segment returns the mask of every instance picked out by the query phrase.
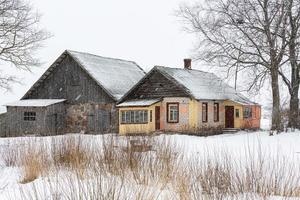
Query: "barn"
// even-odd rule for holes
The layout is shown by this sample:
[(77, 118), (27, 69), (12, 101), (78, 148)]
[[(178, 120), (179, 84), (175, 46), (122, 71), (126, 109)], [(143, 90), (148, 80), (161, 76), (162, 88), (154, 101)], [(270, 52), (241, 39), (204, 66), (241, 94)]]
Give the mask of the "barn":
[(65, 50), (58, 58), (45, 72), (23, 97), (20, 101), (6, 104), (8, 112), (2, 115), (0, 135), (11, 136), (16, 136), (28, 134), (48, 135), (66, 133), (83, 132), (93, 134), (99, 134), (113, 132), (118, 132), (118, 112), (116, 104), (126, 92), (128, 92), (145, 74), (142, 68), (132, 61), (104, 57), (82, 52)]

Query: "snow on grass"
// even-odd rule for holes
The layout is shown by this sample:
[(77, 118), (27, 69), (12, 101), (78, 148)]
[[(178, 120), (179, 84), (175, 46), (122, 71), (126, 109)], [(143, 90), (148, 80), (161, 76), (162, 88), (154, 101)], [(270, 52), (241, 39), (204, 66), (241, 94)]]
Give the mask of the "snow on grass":
[[(228, 134), (206, 137), (200, 137), (176, 134), (155, 136), (150, 138), (144, 137), (128, 137), (113, 135), (89, 135), (71, 134), (63, 136), (4, 138), (0, 138), (0, 199), (52, 199), (187, 199), (264, 199), (262, 195), (267, 195), (269, 200), (286, 199), (293, 200), (300, 197), (300, 176), (299, 172), (300, 156), (300, 131), (290, 132), (272, 136), (266, 131), (248, 132), (242, 131), (235, 134)], [(27, 154), (32, 147), (42, 150), (46, 156), (41, 156), (42, 163), (49, 162), (49, 170), (45, 172), (39, 172), (38, 178), (25, 184), (20, 184), (24, 178), (24, 163), (28, 165), (36, 162), (24, 162), (24, 159), (34, 159)], [(127, 149), (129, 140), (137, 140), (143, 143), (153, 145), (152, 151), (137, 153)], [(249, 170), (256, 171), (249, 174), (253, 177), (249, 177), (254, 183), (241, 182), (240, 185), (251, 185), (246, 189), (239, 189), (237, 182), (233, 182), (238, 178), (245, 179)], [(272, 186), (285, 186), (291, 187), (293, 191), (284, 191)], [(199, 192), (198, 188), (208, 187), (212, 194)], [(270, 182), (278, 178), (278, 184)], [(262, 187), (260, 190), (251, 186)], [(261, 194), (253, 194), (258, 190)], [(261, 177), (255, 177), (262, 172)], [(103, 195), (101, 197), (96, 195), (95, 193)], [(287, 181), (291, 185), (285, 185)], [(56, 155), (60, 155), (57, 160)]]

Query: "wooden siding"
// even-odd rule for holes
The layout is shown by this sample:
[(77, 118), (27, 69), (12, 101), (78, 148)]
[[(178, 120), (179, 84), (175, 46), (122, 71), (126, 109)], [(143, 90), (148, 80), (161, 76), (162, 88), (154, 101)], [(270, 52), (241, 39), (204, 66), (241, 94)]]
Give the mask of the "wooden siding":
[[(159, 102), (157, 103), (147, 107), (125, 107), (119, 108), (119, 121), (121, 121), (121, 111), (136, 110), (147, 110), (148, 112), (148, 122), (144, 124), (119, 124), (119, 132), (121, 135), (130, 134), (147, 134), (151, 133), (155, 131), (155, 106), (161, 106), (161, 102)], [(150, 122), (150, 112), (152, 112), (152, 119)]]
[(56, 66), (53, 72), (49, 74), (47, 78), (37, 86), (31, 94), (27, 94), (23, 99), (67, 99), (69, 104), (75, 104), (91, 102), (94, 103), (111, 103), (115, 101), (82, 69), (72, 57), (66, 56), (58, 66)]
[[(6, 122), (6, 136), (18, 136), (31, 134), (38, 135), (50, 135), (61, 134), (65, 132), (65, 107), (64, 103), (55, 104), (47, 107), (7, 107)], [(36, 121), (24, 121), (24, 112), (36, 112)]]
[[(87, 133), (95, 133), (100, 134), (110, 132), (118, 132), (118, 113), (115, 107), (115, 101), (108, 95), (104, 89), (99, 86), (97, 82), (88, 75), (71, 56), (67, 55), (53, 70), (45, 79), (39, 83), (32, 92), (26, 95), (23, 99), (67, 99), (67, 112), (66, 117), (67, 127), (66, 132), (78, 132), (83, 131)], [(48, 123), (52, 123), (50, 120)]]
[(1, 115), (0, 113), (0, 137), (5, 137), (6, 135), (6, 113), (2, 113)]
[(150, 98), (171, 97), (188, 97), (189, 95), (178, 85), (168, 79), (158, 71), (154, 70), (143, 81), (133, 90), (129, 93), (123, 101), (125, 100), (134, 99), (144, 99)]

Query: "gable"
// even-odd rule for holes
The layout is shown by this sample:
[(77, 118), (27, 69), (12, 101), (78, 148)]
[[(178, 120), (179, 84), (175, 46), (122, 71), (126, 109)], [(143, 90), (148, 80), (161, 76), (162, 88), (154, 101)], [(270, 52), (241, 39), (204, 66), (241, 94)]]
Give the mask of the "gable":
[(167, 78), (158, 71), (157, 70), (153, 70), (137, 85), (126, 95), (122, 101), (132, 99), (142, 99), (153, 98), (174, 97), (189, 97), (189, 94), (181, 87), (173, 81)]
[(69, 103), (83, 103), (90, 102), (101, 103), (114, 102), (113, 98), (102, 88), (98, 84), (98, 83), (89, 76), (78, 64), (72, 57), (67, 54), (62, 57), (59, 62), (55, 62), (55, 65), (50, 67), (39, 80), (34, 85), (26, 94), (22, 99), (67, 99)]
[(88, 74), (101, 86), (116, 100), (118, 100), (134, 86), (138, 81), (144, 77), (145, 73), (135, 62), (131, 61), (124, 60), (99, 56), (87, 53), (78, 52), (74, 51), (69, 51), (68, 49), (68, 53), (86, 72)]

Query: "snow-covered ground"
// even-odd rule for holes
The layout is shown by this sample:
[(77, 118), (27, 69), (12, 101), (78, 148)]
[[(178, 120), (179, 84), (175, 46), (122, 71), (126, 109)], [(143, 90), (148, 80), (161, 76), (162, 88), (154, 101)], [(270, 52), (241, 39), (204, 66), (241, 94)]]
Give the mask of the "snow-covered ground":
[[(246, 132), (242, 131), (235, 134), (228, 134), (206, 137), (202, 137), (182, 135), (177, 134), (171, 135), (165, 135), (155, 136), (155, 139), (162, 140), (166, 139), (174, 143), (187, 158), (204, 158), (210, 154), (223, 153), (230, 155), (230, 159), (241, 161), (248, 159), (247, 155), (251, 152), (250, 155), (254, 155), (259, 152), (264, 156), (263, 159), (275, 160), (280, 157), (285, 158), (285, 162), (294, 164), (300, 167), (300, 131), (284, 133), (270, 137), (268, 131)], [(33, 190), (39, 187), (46, 199), (54, 199), (47, 196), (51, 190), (45, 190), (48, 181), (47, 176), (39, 177), (32, 182), (21, 184), (20, 182), (22, 178), (22, 168), (16, 167), (6, 166), (4, 160), (1, 159), (5, 157), (3, 154), (8, 147), (12, 145), (22, 145), (31, 142), (49, 145), (54, 138), (74, 137), (69, 135), (69, 136), (44, 137), (40, 138), (29, 137), (15, 138), (4, 138), (0, 139), (0, 149), (2, 153), (2, 156), (0, 156), (0, 199), (17, 199), (21, 198), (21, 194), (29, 190)], [(89, 141), (94, 144), (96, 144), (93, 148), (101, 147), (102, 141), (111, 136), (108, 135), (104, 136), (90, 135), (75, 135), (84, 138), (85, 142)], [(274, 196), (270, 199), (283, 199), (283, 197)], [(60, 175), (48, 175), (52, 177), (52, 181)], [(124, 141), (125, 137), (120, 136), (119, 139)], [(111, 180), (109, 180), (111, 184), (115, 183)], [(159, 199), (165, 199), (162, 195)], [(81, 199), (88, 199), (86, 196)], [(290, 199), (299, 199), (297, 198), (287, 198)], [(60, 187), (63, 185), (59, 185), (56, 187)], [(35, 199), (33, 196), (31, 199)]]

